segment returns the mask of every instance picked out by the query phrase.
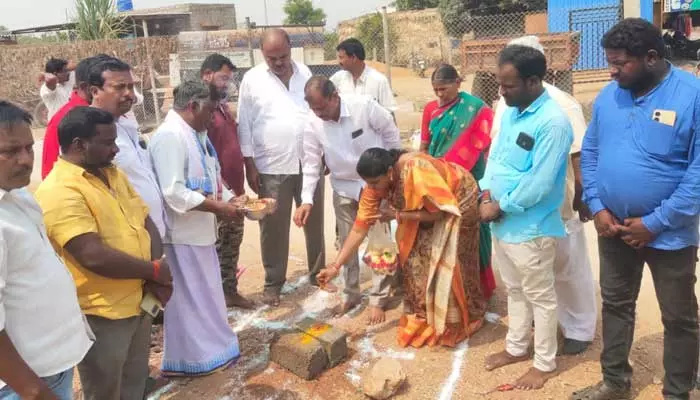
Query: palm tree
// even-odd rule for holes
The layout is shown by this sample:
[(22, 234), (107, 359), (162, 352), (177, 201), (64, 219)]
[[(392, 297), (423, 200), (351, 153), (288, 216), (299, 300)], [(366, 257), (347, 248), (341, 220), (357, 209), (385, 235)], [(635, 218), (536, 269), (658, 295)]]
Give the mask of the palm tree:
[(76, 31), (79, 39), (85, 40), (114, 39), (127, 32), (128, 27), (124, 18), (117, 13), (114, 0), (75, 0), (76, 14), (75, 18), (76, 26)]

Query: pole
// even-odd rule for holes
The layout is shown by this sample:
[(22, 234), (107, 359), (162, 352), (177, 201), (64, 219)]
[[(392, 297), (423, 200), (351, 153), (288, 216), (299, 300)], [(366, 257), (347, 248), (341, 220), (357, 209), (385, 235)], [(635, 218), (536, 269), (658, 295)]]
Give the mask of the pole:
[(158, 97), (156, 89), (155, 69), (153, 68), (153, 64), (150, 50), (149, 41), (149, 35), (147, 22), (144, 18), (142, 21), (146, 51), (147, 64), (149, 73), (151, 87), (151, 91), (154, 108), (154, 111), (157, 125), (160, 125), (161, 121), (160, 115), (160, 111), (158, 103)]
[(248, 35), (248, 46), (250, 62), (250, 66), (251, 68), (255, 66), (254, 53), (253, 47), (252, 44), (252, 29), (250, 19), (250, 17), (246, 17), (245, 20), (246, 27)]
[(264, 12), (265, 24), (266, 26), (269, 25), (268, 17), (268, 13), (267, 0), (263, 0), (264, 6)]
[(388, 80), (390, 87), (392, 82), (391, 73), (391, 58), (389, 38), (389, 29), (387, 13), (387, 7), (383, 5), (381, 14), (382, 16), (383, 33), (384, 45), (384, 55), (386, 67), (386, 76)]

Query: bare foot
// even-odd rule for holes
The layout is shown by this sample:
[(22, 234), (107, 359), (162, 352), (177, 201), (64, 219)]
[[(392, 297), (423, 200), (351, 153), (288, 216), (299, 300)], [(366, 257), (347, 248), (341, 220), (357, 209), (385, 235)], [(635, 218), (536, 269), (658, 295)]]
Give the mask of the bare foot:
[(338, 317), (342, 316), (346, 314), (360, 304), (360, 300), (355, 300), (351, 301), (347, 301), (342, 304), (342, 306), (337, 307), (335, 310), (335, 316)]
[(226, 306), (229, 308), (234, 307), (244, 309), (251, 309), (255, 308), (255, 303), (245, 298), (236, 292), (235, 294), (226, 295)]
[(381, 307), (375, 306), (370, 306), (368, 309), (369, 315), (367, 320), (369, 325), (377, 325), (382, 323), (386, 321), (385, 311)]
[(485, 367), (487, 371), (491, 371), (502, 367), (508, 365), (529, 360), (531, 356), (527, 355), (516, 357), (511, 355), (506, 351), (504, 350), (500, 352), (492, 354), (487, 357), (485, 361)]
[(548, 380), (553, 376), (554, 372), (544, 372), (537, 369), (538, 368), (531, 367), (523, 376), (518, 379), (514, 385), (516, 389), (525, 390), (536, 390), (541, 389)]

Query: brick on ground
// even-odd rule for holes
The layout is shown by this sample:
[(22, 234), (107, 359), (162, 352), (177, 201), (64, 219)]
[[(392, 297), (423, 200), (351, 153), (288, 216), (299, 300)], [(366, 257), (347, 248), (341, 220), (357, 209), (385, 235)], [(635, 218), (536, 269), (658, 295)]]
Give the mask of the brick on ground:
[(295, 328), (302, 332), (315, 338), (321, 343), (327, 355), (329, 362), (330, 369), (344, 361), (348, 354), (347, 337), (347, 332), (328, 324), (310, 318), (306, 318), (295, 324)]
[(317, 377), (325, 370), (328, 365), (328, 358), (321, 342), (311, 336), (304, 333), (295, 332), (291, 333), (282, 334), (278, 339), (271, 347), (270, 359), (274, 362), (298, 376), (307, 380), (311, 380)]

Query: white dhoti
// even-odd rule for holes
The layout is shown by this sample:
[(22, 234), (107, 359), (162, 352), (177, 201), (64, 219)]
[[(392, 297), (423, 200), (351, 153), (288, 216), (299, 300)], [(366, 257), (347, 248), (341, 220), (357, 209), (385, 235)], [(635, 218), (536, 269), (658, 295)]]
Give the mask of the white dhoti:
[(555, 263), (555, 288), (558, 305), (558, 318), (565, 338), (581, 341), (589, 342), (593, 340), (595, 333), (597, 318), (597, 300), (594, 280), (588, 254), (587, 245), (583, 223), (576, 217), (566, 222), (567, 236), (557, 240)]

